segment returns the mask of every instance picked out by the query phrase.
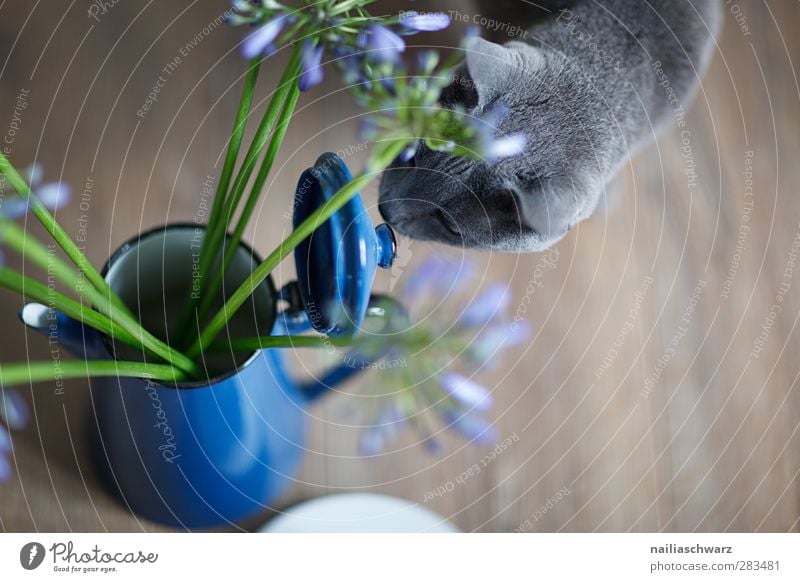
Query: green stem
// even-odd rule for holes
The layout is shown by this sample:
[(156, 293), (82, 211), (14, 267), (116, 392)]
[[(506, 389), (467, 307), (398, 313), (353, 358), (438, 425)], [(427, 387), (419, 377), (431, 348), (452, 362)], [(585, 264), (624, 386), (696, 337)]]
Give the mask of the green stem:
[(192, 360), (164, 343), (140, 326), (134, 318), (117, 312), (118, 320), (111, 319), (64, 295), (53, 290), (39, 282), (24, 276), (8, 268), (0, 268), (0, 286), (57, 310), (127, 344), (143, 348), (167, 362), (194, 376), (200, 375), (200, 369)]
[(32, 212), (39, 221), (72, 261), (96, 289), (108, 298), (115, 307), (129, 314), (128, 308), (111, 288), (96, 269), (91, 264), (83, 253), (64, 230), (54, 217), (34, 194), (26, 180), (20, 175), (4, 154), (0, 151), (0, 173), (4, 174), (20, 197), (28, 201)]
[(289, 123), (294, 112), (299, 98), (300, 92), (296, 84), (292, 84), (292, 89), (287, 99), (258, 174), (249, 195), (234, 232), (229, 239), (223, 242), (225, 251), (221, 267), (214, 271), (213, 279), (205, 294), (198, 310), (197, 321), (203, 321), (213, 304), (214, 298), (223, 280), (224, 275), (236, 252), (242, 239), (243, 234), (255, 208), (277, 155), (288, 131)]
[(8, 268), (1, 268), (0, 273), (0, 287), (21, 295), (30, 300), (40, 303), (49, 308), (57, 310), (115, 339), (136, 347), (141, 347), (141, 343), (119, 325), (105, 316), (75, 300), (51, 289), (38, 281), (26, 277)]
[[(243, 87), (239, 106), (234, 124), (233, 134), (229, 143), (221, 176), (216, 191), (208, 223), (212, 225), (218, 223), (225, 207), (225, 203), (236, 162), (238, 158), (246, 124), (251, 108), (261, 61), (261, 57), (256, 57), (250, 61), (248, 76)], [(185, 330), (193, 328), (190, 324), (190, 318), (196, 303), (195, 295), (191, 294), (182, 311), (176, 329), (178, 330), (177, 345), (185, 341)], [(199, 282), (202, 286), (202, 275), (208, 267), (202, 259), (209, 253), (208, 248), (210, 241), (209, 236), (204, 236), (200, 252), (201, 261), (198, 267)]]
[(365, 170), (343, 187), (329, 200), (314, 212), (293, 231), (248, 277), (212, 319), (204, 331), (187, 352), (192, 357), (200, 356), (204, 346), (210, 345), (231, 318), (254, 291), (270, 274), (275, 267), (294, 249), (354, 196), (380, 172), (389, 166), (408, 144), (410, 140), (406, 138), (400, 138), (374, 150)]
[[(225, 160), (209, 218), (209, 223), (215, 223), (223, 209), (235, 165), (238, 158), (248, 117), (251, 107), (256, 85), (261, 62), (261, 56), (252, 59), (249, 64), (249, 69), (242, 92), (231, 138), (229, 142)], [(206, 249), (204, 240), (201, 252)]]
[(352, 345), (352, 338), (336, 338), (324, 336), (262, 336), (264, 337), (237, 338), (214, 342), (209, 351), (216, 352), (233, 352), (256, 351), (261, 349), (282, 348), (316, 348), (332, 346), (337, 347), (347, 347)]
[[(196, 318), (192, 321), (200, 297), (204, 297), (205, 280), (219, 254), (221, 245), (228, 230), (228, 226), (254, 168), (257, 160), (266, 143), (270, 132), (291, 88), (295, 84), (300, 65), (300, 49), (299, 44), (294, 50), (276, 90), (261, 121), (238, 174), (231, 189), (230, 195), (226, 196), (222, 208), (222, 216), (217, 216), (209, 222), (202, 244), (196, 275), (200, 289), (190, 297), (181, 314), (177, 328), (188, 332), (197, 328)], [(215, 205), (219, 202), (215, 199)]]
[(102, 377), (133, 377), (161, 381), (176, 382), (181, 380), (185, 377), (179, 370), (167, 365), (122, 361), (72, 361), (56, 362), (52, 361), (8, 364), (0, 364), (0, 386), (5, 387), (27, 383), (47, 381), (56, 381), (73, 378)]
[[(159, 340), (142, 327), (134, 317), (117, 309), (104, 295), (85, 283), (70, 266), (59, 258), (33, 236), (27, 236), (25, 232), (13, 222), (2, 220), (0, 224), (0, 232), (4, 237), (4, 243), (15, 250), (72, 289), (77, 295), (90, 302), (107, 318), (84, 305), (61, 294), (62, 303), (69, 302), (66, 308), (70, 312), (58, 307), (66, 314), (128, 344), (147, 351), (193, 374), (199, 373), (199, 369), (194, 362)], [(12, 289), (21, 294), (28, 295), (27, 289), (33, 287), (39, 296), (33, 299), (49, 306), (54, 292), (37, 281), (23, 277), (19, 279), (10, 274), (11, 279), (6, 278), (6, 283), (18, 285), (19, 289)]]

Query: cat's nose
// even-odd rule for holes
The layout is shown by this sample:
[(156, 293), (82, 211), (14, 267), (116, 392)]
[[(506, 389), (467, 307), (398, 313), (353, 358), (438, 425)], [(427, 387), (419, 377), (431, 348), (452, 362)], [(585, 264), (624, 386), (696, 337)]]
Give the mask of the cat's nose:
[(538, 192), (530, 196), (523, 207), (524, 216), (526, 225), (547, 239), (560, 238), (578, 222), (578, 209), (575, 203), (550, 191), (548, 192)]

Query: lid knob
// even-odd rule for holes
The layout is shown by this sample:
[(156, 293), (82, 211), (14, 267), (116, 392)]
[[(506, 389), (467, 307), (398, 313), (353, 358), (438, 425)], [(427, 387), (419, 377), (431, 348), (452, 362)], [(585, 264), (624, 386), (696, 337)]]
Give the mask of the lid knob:
[(390, 226), (386, 223), (382, 223), (375, 228), (375, 233), (377, 241), (377, 265), (384, 269), (390, 269), (396, 257), (397, 249), (396, 237)]

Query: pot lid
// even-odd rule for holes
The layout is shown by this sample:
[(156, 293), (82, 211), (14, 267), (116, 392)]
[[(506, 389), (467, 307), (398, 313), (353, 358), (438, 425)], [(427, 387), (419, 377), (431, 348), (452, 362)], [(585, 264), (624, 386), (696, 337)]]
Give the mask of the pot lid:
[[(377, 266), (390, 268), (395, 256), (396, 242), (391, 228), (385, 224), (374, 227), (359, 193), (335, 213), (296, 248), (294, 253), (299, 287), (303, 307), (313, 328), (318, 332), (335, 336), (353, 333), (359, 329), (366, 313)], [(295, 228), (334, 196), (338, 190), (351, 181), (352, 177), (343, 160), (333, 153), (325, 153), (319, 157), (314, 166), (303, 172), (298, 183), (294, 204), (293, 224)]]

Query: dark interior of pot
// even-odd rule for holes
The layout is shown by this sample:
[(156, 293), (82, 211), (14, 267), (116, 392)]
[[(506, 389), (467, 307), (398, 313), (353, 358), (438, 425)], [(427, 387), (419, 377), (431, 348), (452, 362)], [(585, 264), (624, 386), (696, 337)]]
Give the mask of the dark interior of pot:
[[(202, 227), (188, 226), (172, 226), (145, 234), (135, 243), (126, 246), (111, 260), (105, 277), (112, 288), (131, 309), (145, 328), (158, 338), (175, 347), (178, 335), (176, 328), (184, 306), (193, 293), (198, 293), (201, 288), (197, 272), (200, 249), (205, 232)], [(270, 335), (274, 323), (276, 306), (271, 279), (266, 279), (241, 307), (217, 337), (216, 341), (225, 344), (227, 339)], [(259, 260), (248, 248), (240, 245), (227, 271), (213, 308), (210, 312), (212, 316), (221, 308), (224, 302), (240, 285), (258, 264)], [(199, 361), (211, 380), (234, 372), (253, 356), (252, 352), (232, 353), (229, 348), (221, 351), (207, 350)], [(144, 355), (140, 350), (115, 341), (114, 348), (117, 359), (156, 362), (156, 358)], [(198, 322), (192, 320), (194, 339)]]

